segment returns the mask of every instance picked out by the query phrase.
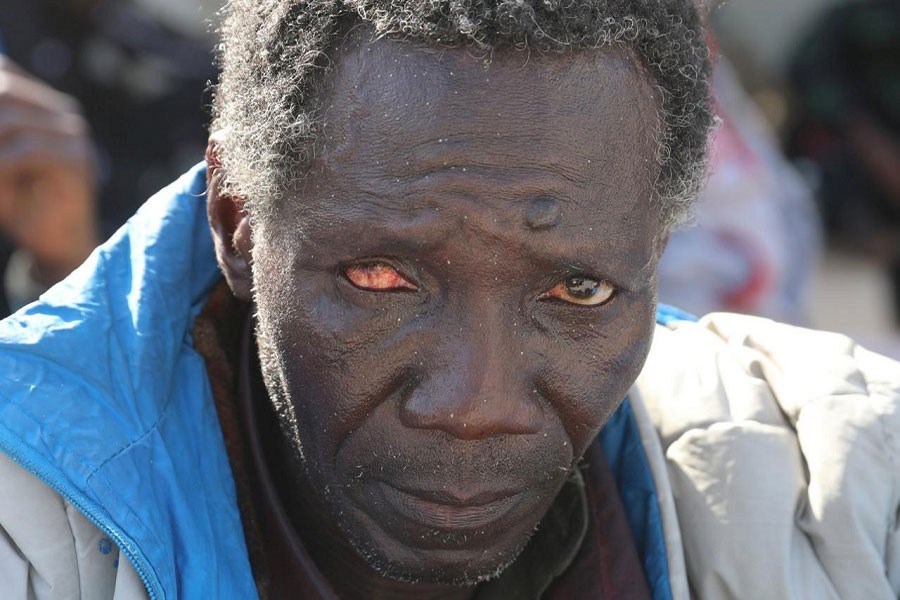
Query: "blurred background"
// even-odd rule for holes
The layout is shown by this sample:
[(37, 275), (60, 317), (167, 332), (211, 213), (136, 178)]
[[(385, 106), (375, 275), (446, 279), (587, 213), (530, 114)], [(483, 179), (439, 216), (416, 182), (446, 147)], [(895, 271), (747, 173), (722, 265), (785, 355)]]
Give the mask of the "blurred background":
[(812, 264), (802, 311), (811, 325), (843, 332), (882, 352), (900, 359), (900, 129), (900, 0), (737, 0), (724, 5), (712, 21), (722, 54), (731, 61), (747, 94), (785, 156), (812, 195), (822, 237), (818, 262)]
[[(731, 0), (710, 17), (708, 41), (716, 62), (713, 86), (721, 127), (714, 133), (711, 175), (692, 224), (673, 236), (661, 266), (660, 299), (697, 314), (718, 310), (745, 312), (849, 334), (872, 348), (900, 359), (900, 0)], [(0, 313), (6, 314), (30, 301), (81, 262), (93, 247), (120, 226), (144, 200), (202, 158), (206, 140), (216, 14), (225, 0), (0, 0), (0, 201)]]

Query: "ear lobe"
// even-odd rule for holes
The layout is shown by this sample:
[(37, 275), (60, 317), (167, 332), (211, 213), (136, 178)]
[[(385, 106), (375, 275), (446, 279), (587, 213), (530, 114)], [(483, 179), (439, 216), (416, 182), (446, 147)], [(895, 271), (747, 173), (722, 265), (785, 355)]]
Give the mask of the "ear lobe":
[(244, 199), (222, 193), (224, 177), (218, 158), (218, 143), (211, 139), (207, 151), (207, 178), (208, 188), (207, 213), (219, 265), (234, 296), (241, 301), (250, 303), (252, 299), (252, 232), (249, 213), (244, 209)]

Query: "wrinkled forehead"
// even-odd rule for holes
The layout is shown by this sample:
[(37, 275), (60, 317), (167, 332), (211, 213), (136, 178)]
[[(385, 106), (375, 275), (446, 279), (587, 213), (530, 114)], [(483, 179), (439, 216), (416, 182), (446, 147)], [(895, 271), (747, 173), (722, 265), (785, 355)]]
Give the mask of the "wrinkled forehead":
[[(540, 54), (514, 50), (496, 51), (488, 60), (466, 48), (435, 49), (415, 42), (351, 37), (336, 54), (321, 97), (322, 129), (315, 158), (294, 194), (290, 217), (279, 220), (287, 236), (302, 230), (308, 240), (321, 230), (329, 235), (316, 243), (331, 244), (343, 225), (356, 236), (369, 235), (379, 227), (389, 231), (405, 220), (439, 216), (444, 232), (459, 231), (459, 223), (477, 224), (488, 238), (510, 227), (524, 227), (535, 235), (524, 236), (516, 243), (551, 247), (555, 253), (595, 247), (602, 238), (609, 254), (632, 255), (643, 262), (654, 251), (659, 222), (654, 205), (654, 183), (658, 175), (657, 100), (653, 86), (623, 50), (611, 48), (565, 53)], [(418, 244), (440, 238), (415, 229), (407, 241)]]
[[(349, 34), (334, 52), (334, 63), (323, 95), (325, 120), (322, 153), (339, 152), (358, 135), (377, 136), (390, 142), (382, 145), (383, 152), (397, 152), (405, 141), (432, 143), (435, 132), (437, 143), (470, 147), (463, 142), (477, 141), (486, 151), (540, 152), (544, 157), (557, 151), (561, 145), (588, 149), (603, 144), (608, 154), (639, 153), (651, 163), (656, 159), (660, 98), (639, 63), (624, 46), (554, 53), (541, 53), (511, 48), (486, 53), (472, 48), (441, 48), (411, 41), (372, 37), (364, 30)], [(516, 137), (528, 142), (527, 146), (515, 144)]]

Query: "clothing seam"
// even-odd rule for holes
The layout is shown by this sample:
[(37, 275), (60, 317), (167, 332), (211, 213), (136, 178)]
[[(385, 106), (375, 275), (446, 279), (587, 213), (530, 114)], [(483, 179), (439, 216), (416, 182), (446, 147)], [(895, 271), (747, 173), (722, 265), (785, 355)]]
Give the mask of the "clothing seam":
[(131, 441), (125, 446), (101, 462), (96, 468), (92, 469), (86, 478), (86, 484), (99, 471), (108, 464), (122, 455), (157, 431), (162, 421), (168, 417), (172, 401), (171, 394), (167, 394), (167, 402), (161, 407), (160, 414), (156, 421), (140, 435)]
[[(124, 497), (120, 494), (104, 473), (96, 473), (89, 479), (93, 479), (96, 474), (96, 481), (102, 484), (106, 489), (106, 494), (115, 497), (119, 506), (124, 508), (127, 513), (135, 522), (140, 524), (147, 537), (151, 538), (155, 548), (161, 548), (165, 546), (159, 543), (159, 539), (154, 530), (148, 526), (138, 513), (133, 510), (130, 503), (125, 501)], [(155, 573), (161, 587), (161, 593), (165, 598), (165, 591), (170, 584), (164, 583), (160, 574), (165, 570), (160, 568), (152, 561), (147, 556), (146, 550), (142, 548), (141, 551), (147, 561), (148, 565)], [(132, 543), (136, 536), (131, 532)], [(135, 529), (130, 527), (128, 531), (133, 532)], [(85, 482), (90, 485), (90, 480)], [(122, 554), (122, 548), (118, 549)], [(126, 529), (122, 527), (123, 531)]]
[[(171, 406), (171, 398), (168, 398), (166, 403), (161, 409), (161, 413), (157, 420), (143, 432), (124, 446), (103, 460), (95, 467), (91, 466), (92, 461), (87, 460), (82, 454), (68, 445), (64, 446), (67, 454), (77, 459), (88, 470), (84, 474), (85, 483), (107, 464), (117, 458), (156, 431), (163, 420), (168, 417), (168, 413)], [(18, 403), (7, 402), (6, 407), (18, 412), (40, 428), (41, 422), (38, 417)], [(42, 432), (54, 446), (60, 446), (58, 436)], [(20, 443), (26, 443), (20, 437), (16, 436)]]
[[(80, 453), (65, 445), (66, 452), (78, 460), (88, 470), (84, 476), (86, 482), (98, 471), (111, 461), (117, 458), (141, 441), (145, 439), (158, 428), (162, 420), (168, 416), (168, 412), (171, 405), (171, 395), (167, 395), (166, 403), (160, 408), (160, 414), (156, 421), (144, 431), (121, 448), (99, 462), (96, 467), (91, 466), (95, 462), (89, 460)], [(6, 406), (14, 409), (29, 419), (40, 429), (43, 421), (20, 403), (13, 402), (7, 397)], [(37, 356), (41, 362), (51, 367), (56, 371), (67, 376), (75, 374), (72, 369), (63, 365), (56, 360), (43, 355)], [(86, 386), (81, 385), (77, 387), (92, 389), (108, 398), (114, 396), (105, 390), (101, 391), (102, 386), (88, 380)], [(34, 356), (19, 348), (13, 347), (2, 348), (6, 353), (13, 355), (21, 355), (27, 358)], [(58, 437), (44, 432), (48, 440), (59, 446)], [(81, 374), (76, 374), (79, 378), (83, 378)]]
[[(124, 503), (122, 497), (114, 490), (106, 476), (98, 472), (106, 465), (143, 440), (156, 431), (161, 422), (168, 416), (168, 410), (172, 404), (170, 400), (165, 406), (160, 417), (148, 430), (121, 449), (103, 461), (95, 468), (90, 467), (87, 460), (76, 450), (66, 447), (66, 451), (73, 457), (78, 460), (81, 465), (87, 468), (87, 472), (84, 476), (84, 489), (90, 487), (91, 480), (96, 476), (103, 480), (103, 485), (115, 495), (117, 500), (128, 508), (128, 512), (137, 520), (146, 531), (150, 531), (145, 522)], [(41, 425), (34, 415), (17, 404), (8, 404), (9, 408), (14, 409), (37, 425)], [(47, 438), (58, 446), (58, 437), (50, 434)], [(20, 445), (27, 445), (17, 434), (16, 437)], [(58, 490), (52, 490), (59, 495)]]

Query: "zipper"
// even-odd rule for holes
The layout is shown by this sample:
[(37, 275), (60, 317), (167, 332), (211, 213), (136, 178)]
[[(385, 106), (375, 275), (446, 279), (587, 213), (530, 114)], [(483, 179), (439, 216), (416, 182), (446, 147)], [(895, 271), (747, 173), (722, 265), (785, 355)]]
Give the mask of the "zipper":
[(88, 519), (95, 526), (113, 540), (120, 550), (133, 565), (146, 589), (151, 600), (159, 600), (164, 596), (158, 590), (151, 577), (151, 570), (147, 561), (144, 557), (130, 542), (121, 529), (113, 524), (107, 523), (95, 515), (100, 512), (96, 503), (84, 497), (83, 493), (68, 480), (44, 472), (37, 468), (36, 462), (28, 458), (25, 453), (13, 449), (14, 444), (10, 444), (10, 437), (5, 428), (0, 430), (0, 442), (2, 442), (2, 451), (21, 467), (38, 478), (45, 484), (58, 493)]

